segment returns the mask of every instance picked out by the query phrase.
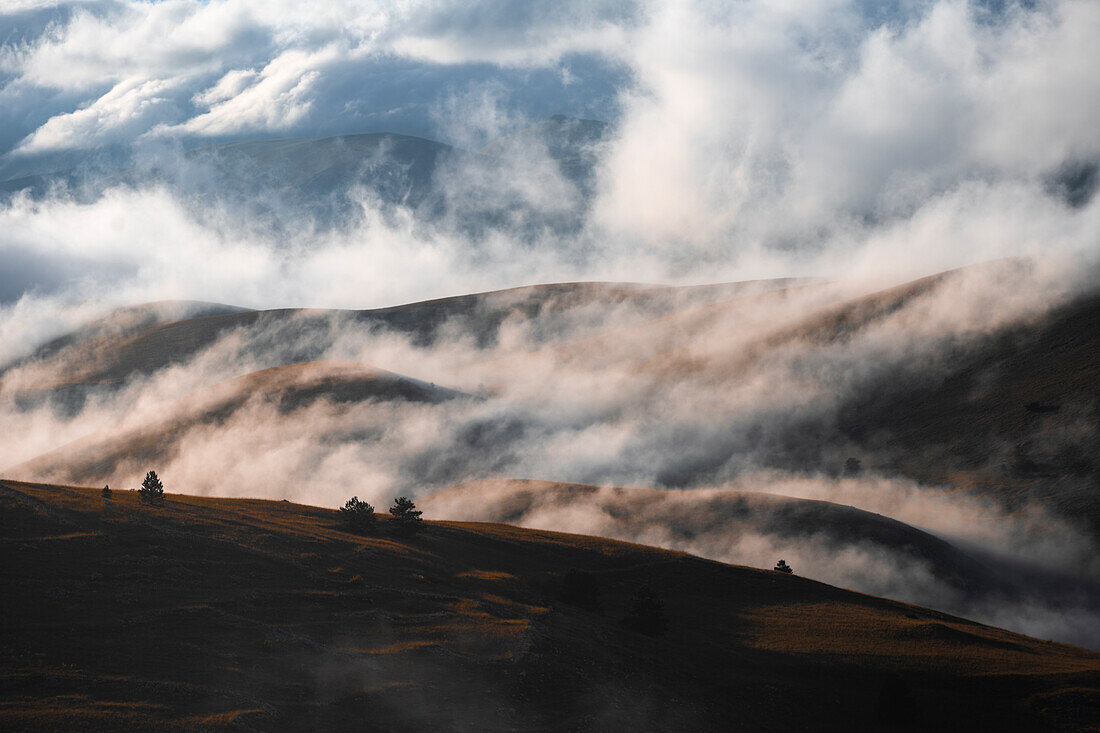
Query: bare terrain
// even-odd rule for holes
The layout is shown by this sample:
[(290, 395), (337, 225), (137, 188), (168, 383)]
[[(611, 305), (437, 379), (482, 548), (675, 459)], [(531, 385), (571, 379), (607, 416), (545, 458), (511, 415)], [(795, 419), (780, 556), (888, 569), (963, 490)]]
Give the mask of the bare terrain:
[[(21, 591), (4, 594), (0, 726), (10, 729), (309, 729), (343, 727), (371, 730), (930, 730), (1095, 730), (1100, 708), (1100, 654), (1034, 639), (919, 607), (847, 591), (797, 576), (706, 561), (689, 555), (602, 539), (489, 524), (431, 521), (412, 538), (395, 534), (383, 518), (376, 536), (349, 535), (333, 510), (276, 501), (214, 499), (171, 494), (160, 507), (143, 505), (135, 493), (116, 490), (108, 501), (96, 489), (0, 482), (4, 585)], [(641, 585), (664, 601), (668, 633), (653, 638), (618, 623)], [(563, 578), (572, 569), (596, 578), (598, 608), (563, 600)]]

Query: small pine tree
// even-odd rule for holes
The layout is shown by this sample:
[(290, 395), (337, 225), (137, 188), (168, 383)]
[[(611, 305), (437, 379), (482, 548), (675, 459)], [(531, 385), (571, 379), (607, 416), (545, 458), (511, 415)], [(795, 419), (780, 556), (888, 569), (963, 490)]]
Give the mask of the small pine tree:
[(396, 521), (397, 527), (400, 532), (408, 534), (412, 534), (416, 532), (420, 529), (422, 511), (416, 509), (413, 501), (406, 497), (397, 497), (394, 501), (394, 505), (390, 508), (389, 512)]
[(644, 586), (635, 593), (632, 599), (626, 615), (622, 621), (623, 626), (633, 631), (655, 637), (664, 635), (668, 629), (668, 620), (664, 610), (664, 604), (659, 598), (655, 596), (648, 586)]
[(139, 493), (141, 500), (150, 504), (159, 504), (163, 501), (164, 493), (164, 489), (163, 484), (158, 477), (155, 471), (149, 471), (142, 483)]
[(376, 523), (375, 509), (371, 504), (358, 500), (357, 496), (352, 496), (340, 510), (342, 516), (350, 531), (357, 533), (367, 533), (372, 531)]
[(105, 485), (101, 491), (101, 495), (103, 499), (109, 499), (112, 493), (109, 485)]
[(793, 568), (787, 564), (784, 559), (780, 559), (774, 568), (775, 571), (781, 572), (789, 574), (793, 574)]

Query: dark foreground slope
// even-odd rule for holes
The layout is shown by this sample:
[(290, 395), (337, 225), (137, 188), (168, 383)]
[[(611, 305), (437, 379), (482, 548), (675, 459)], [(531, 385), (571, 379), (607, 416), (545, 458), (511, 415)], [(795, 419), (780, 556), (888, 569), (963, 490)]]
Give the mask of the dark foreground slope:
[[(904, 522), (852, 506), (832, 502), (729, 489), (675, 490), (594, 486), (534, 480), (501, 478), (473, 482), (422, 497), (421, 504), (433, 515), (551, 530), (574, 529), (599, 536), (660, 546), (716, 559), (756, 565), (772, 561), (779, 552), (809, 576), (847, 587), (861, 581), (858, 589), (913, 601), (964, 614), (976, 605), (1010, 601), (1047, 605), (1065, 612), (1067, 608), (1092, 607), (1100, 615), (1100, 583), (1086, 573), (1072, 574), (1066, 568), (1030, 567), (1026, 573), (1018, 563), (988, 547), (962, 546)], [(855, 574), (842, 554), (857, 551), (895, 567), (918, 566), (936, 580), (936, 589), (917, 592), (918, 583), (884, 589), (862, 565)]]
[[(394, 536), (384, 520), (377, 538), (344, 533), (333, 510), (277, 502), (170, 496), (161, 508), (144, 507), (131, 492), (118, 492), (106, 503), (97, 490), (0, 482), (4, 625), (0, 634), (0, 729), (187, 728), (413, 730), (871, 730), (892, 719), (915, 730), (1088, 730), (1100, 711), (1100, 654), (1025, 637), (920, 608), (846, 591), (797, 577), (706, 561), (688, 555), (600, 539), (485, 524), (433, 522), (411, 540)], [(665, 601), (671, 629), (658, 639), (626, 630), (617, 623), (637, 589), (646, 584)], [(562, 577), (573, 567), (596, 578), (602, 612), (561, 601)]]

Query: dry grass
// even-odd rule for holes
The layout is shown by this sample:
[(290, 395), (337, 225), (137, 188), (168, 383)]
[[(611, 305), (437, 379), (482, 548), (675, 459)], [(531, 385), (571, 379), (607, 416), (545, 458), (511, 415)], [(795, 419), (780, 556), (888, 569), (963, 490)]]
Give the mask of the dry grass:
[[(5, 558), (0, 729), (194, 728), (441, 730), (848, 730), (873, 727), (883, 680), (901, 678), (915, 700), (914, 729), (1088, 730), (1100, 698), (1100, 654), (1021, 636), (916, 607), (845, 591), (802, 578), (717, 563), (627, 543), (489, 524), (431, 522), (413, 539), (391, 536), (382, 517), (378, 537), (361, 537), (343, 531), (336, 511), (281, 502), (169, 495), (162, 507), (145, 506), (132, 492), (116, 491), (108, 503), (93, 489), (0, 482), (0, 542)], [(618, 623), (636, 589), (646, 583), (665, 599), (671, 631), (657, 640), (629, 632)], [(587, 570), (600, 580), (602, 614), (559, 601), (561, 576), (571, 568)]]

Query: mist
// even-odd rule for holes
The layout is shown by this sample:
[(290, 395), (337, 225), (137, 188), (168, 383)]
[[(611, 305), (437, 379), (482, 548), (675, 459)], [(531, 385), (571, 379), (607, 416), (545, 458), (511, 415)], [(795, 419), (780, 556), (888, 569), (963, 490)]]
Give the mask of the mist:
[[(983, 359), (1007, 339), (1019, 341), (1097, 292), (1100, 218), (1096, 189), (1100, 9), (1094, 3), (916, 3), (876, 10), (857, 3), (688, 3), (511, 5), (477, 18), (459, 4), (337, 4), (322, 12), (229, 0), (219, 3), (95, 3), (47, 12), (32, 3), (0, 11), (0, 167), (0, 423), (8, 428), (0, 465), (12, 478), (131, 487), (154, 467), (174, 492), (282, 499), (335, 507), (354, 494), (382, 508), (399, 493), (425, 500), (431, 519), (500, 519), (533, 527), (607, 535), (766, 568), (784, 556), (801, 575), (969, 615), (1027, 633), (1095, 646), (1097, 529), (1070, 502), (1096, 476), (1094, 465), (1047, 483), (1017, 466), (1049, 463), (1066, 445), (1085, 452), (1095, 439), (1095, 401), (1058, 404), (1058, 417), (1030, 417), (1013, 437), (991, 428), (975, 438), (901, 435), (882, 416), (934, 394), (960, 373), (977, 375), (960, 401), (979, 399), (1012, 369)], [(660, 511), (625, 523), (641, 506), (604, 497), (614, 486), (659, 490), (685, 514), (720, 490), (831, 502), (894, 519), (947, 542), (977, 563), (1034, 568), (1035, 589), (1070, 576), (1065, 593), (1043, 596), (1016, 586), (971, 593), (904, 548), (744, 526), (688, 536)], [(241, 320), (149, 365), (131, 364), (126, 340), (215, 306), (166, 304), (149, 311), (117, 310), (152, 301), (196, 301), (251, 309), (310, 308)], [(360, 311), (538, 283), (652, 283), (679, 289), (567, 293), (497, 292), (422, 329)], [(597, 485), (605, 492), (501, 515), (504, 496), (477, 482), (507, 477)], [(247, 375), (300, 362), (325, 362), (284, 377)], [(357, 385), (351, 399), (323, 395), (345, 379)], [(287, 403), (288, 384), (321, 393)], [(464, 483), (482, 488), (449, 501), (447, 490)], [(710, 290), (689, 288), (706, 283), (753, 283)], [(1020, 396), (1015, 413), (1042, 396)]]

